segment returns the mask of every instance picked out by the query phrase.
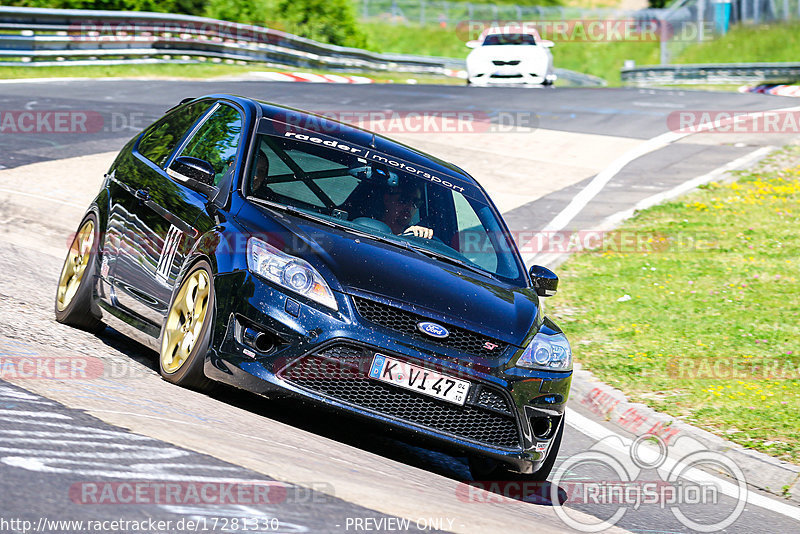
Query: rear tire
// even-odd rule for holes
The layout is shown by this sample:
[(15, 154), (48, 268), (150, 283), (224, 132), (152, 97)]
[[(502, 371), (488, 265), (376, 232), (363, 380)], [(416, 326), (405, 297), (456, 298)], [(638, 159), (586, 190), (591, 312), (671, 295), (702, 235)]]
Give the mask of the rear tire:
[(94, 284), (98, 254), (99, 234), (97, 220), (94, 214), (89, 213), (83, 220), (71, 244), (60, 275), (55, 301), (55, 317), (58, 322), (96, 333), (104, 327), (100, 317), (94, 310)]
[(205, 376), (203, 369), (204, 361), (210, 345), (215, 301), (213, 278), (210, 265), (205, 261), (198, 261), (185, 275), (173, 293), (161, 334), (161, 349), (159, 355), (159, 367), (162, 378), (177, 385), (201, 391), (209, 391), (214, 383)]

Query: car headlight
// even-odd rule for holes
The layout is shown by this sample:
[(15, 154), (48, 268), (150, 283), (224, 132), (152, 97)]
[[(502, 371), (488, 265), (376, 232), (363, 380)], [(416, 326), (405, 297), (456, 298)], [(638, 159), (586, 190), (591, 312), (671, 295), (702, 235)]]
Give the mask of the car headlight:
[(517, 366), (535, 369), (560, 370), (570, 370), (572, 367), (572, 352), (568, 341), (564, 334), (547, 335), (540, 332), (536, 334), (517, 362)]
[(334, 310), (338, 310), (338, 305), (332, 291), (324, 279), (309, 263), (302, 259), (282, 252), (273, 246), (255, 237), (251, 237), (248, 241), (247, 252), (247, 261), (250, 271), (274, 283), (317, 302)]

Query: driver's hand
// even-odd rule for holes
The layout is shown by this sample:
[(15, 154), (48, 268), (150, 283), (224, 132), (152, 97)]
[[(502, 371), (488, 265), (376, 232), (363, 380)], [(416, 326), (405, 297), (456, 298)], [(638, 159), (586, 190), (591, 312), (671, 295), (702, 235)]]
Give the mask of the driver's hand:
[(410, 234), (420, 238), (429, 239), (433, 238), (433, 230), (429, 228), (424, 227), (415, 225), (408, 228), (402, 233), (405, 235)]

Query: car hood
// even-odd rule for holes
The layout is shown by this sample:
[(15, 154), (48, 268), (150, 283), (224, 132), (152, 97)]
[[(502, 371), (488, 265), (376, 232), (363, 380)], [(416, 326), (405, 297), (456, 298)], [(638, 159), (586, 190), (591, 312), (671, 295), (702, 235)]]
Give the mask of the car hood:
[[(404, 248), (297, 217), (281, 214), (259, 207), (258, 210), (275, 215), (286, 231), (273, 246), (282, 245), (285, 252), (301, 257), (318, 269), (334, 290), (353, 295), (373, 295), (387, 299), (397, 306), (444, 323), (457, 325), (520, 347), (536, 323), (538, 315), (538, 298), (532, 289), (514, 286), (435, 259)], [(257, 234), (263, 225), (240, 221), (252, 232)], [(267, 234), (274, 238), (277, 234), (271, 231)]]

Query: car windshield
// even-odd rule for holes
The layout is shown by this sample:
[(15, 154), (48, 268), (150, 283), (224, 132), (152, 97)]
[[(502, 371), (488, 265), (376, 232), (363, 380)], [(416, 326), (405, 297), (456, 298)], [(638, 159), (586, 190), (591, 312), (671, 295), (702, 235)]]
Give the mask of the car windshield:
[(342, 228), (385, 240), (474, 269), (521, 285), (524, 281), (513, 243), (488, 203), (484, 193), (471, 182), (361, 147), (355, 147), (323, 135), (311, 136), (286, 132), (282, 135), (260, 135), (257, 141), (255, 158), (246, 185), (247, 197), (290, 207), (301, 214), (321, 218)]
[(535, 45), (536, 43), (533, 35), (529, 34), (489, 34), (485, 38), (482, 46), (511, 45)]

